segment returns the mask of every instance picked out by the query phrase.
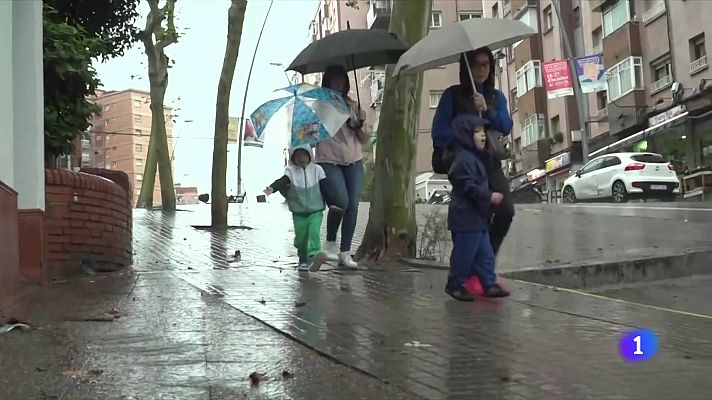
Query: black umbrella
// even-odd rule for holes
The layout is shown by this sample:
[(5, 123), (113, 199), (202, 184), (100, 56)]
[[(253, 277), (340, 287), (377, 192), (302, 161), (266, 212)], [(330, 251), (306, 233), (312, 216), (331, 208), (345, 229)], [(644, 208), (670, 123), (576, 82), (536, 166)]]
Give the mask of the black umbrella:
[(323, 72), (329, 65), (342, 65), (348, 70), (354, 70), (365, 67), (376, 66), (396, 63), (399, 58), (409, 47), (394, 34), (384, 30), (374, 29), (349, 29), (337, 32), (312, 43), (299, 53), (287, 69), (304, 74)]

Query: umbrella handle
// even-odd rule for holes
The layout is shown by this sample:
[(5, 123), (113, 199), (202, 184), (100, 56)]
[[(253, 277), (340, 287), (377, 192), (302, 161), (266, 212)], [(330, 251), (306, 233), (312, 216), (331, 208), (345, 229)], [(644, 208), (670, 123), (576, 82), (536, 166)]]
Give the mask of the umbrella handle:
[[(468, 59), (466, 53), (463, 53), (463, 57), (465, 61), (466, 66), (471, 85), (472, 85), (473, 93), (478, 93), (476, 87), (472, 73), (470, 64)], [(481, 119), (482, 117), (482, 112), (478, 110), (478, 115)]]

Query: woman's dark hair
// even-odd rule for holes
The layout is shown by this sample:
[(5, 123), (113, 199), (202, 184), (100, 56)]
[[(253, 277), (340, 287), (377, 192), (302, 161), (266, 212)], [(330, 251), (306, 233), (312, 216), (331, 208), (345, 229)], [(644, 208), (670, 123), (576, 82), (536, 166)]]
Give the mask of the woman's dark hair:
[(472, 84), (465, 59), (466, 56), (470, 66), (474, 64), (476, 57), (481, 54), (486, 54), (490, 62), (489, 75), (483, 84), (483, 94), (487, 102), (489, 103), (493, 100), (496, 93), (495, 88), (495, 79), (494, 75), (496, 66), (495, 65), (495, 58), (493, 52), (487, 47), (483, 47), (478, 49), (461, 54), (460, 59), (460, 63), (459, 76), (462, 93), (467, 96), (471, 96), (473, 92)]
[(332, 65), (327, 67), (323, 75), (321, 85), (322, 87), (331, 88), (331, 84), (332, 80), (336, 77), (340, 77), (344, 79), (346, 83), (343, 91), (342, 92), (343, 97), (346, 98), (350, 90), (350, 84), (347, 72), (345, 68), (341, 65)]

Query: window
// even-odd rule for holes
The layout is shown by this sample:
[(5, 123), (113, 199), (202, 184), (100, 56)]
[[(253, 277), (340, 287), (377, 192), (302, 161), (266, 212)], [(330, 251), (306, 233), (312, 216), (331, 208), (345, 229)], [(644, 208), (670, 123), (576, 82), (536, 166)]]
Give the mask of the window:
[(590, 162), (581, 169), (581, 175), (587, 174), (602, 168), (604, 159), (603, 157), (594, 160)]
[(134, 107), (141, 107), (142, 103), (143, 102), (139, 99), (134, 99), (133, 102)]
[(517, 88), (513, 88), (510, 93), (510, 102), (511, 112), (515, 112), (518, 108), (518, 103), (517, 98), (518, 100), (517, 92)]
[(516, 72), (516, 77), (517, 87), (516, 85), (517, 95), (520, 97), (529, 91), (536, 87), (542, 87), (541, 68), (541, 63), (537, 60), (531, 60)]
[(553, 29), (553, 22), (554, 24), (552, 10), (551, 4), (544, 9), (544, 16), (543, 20), (544, 28), (544, 32), (547, 32)]
[(663, 164), (668, 162), (663, 156), (659, 154), (649, 153), (643, 154), (637, 154), (630, 157), (633, 161), (644, 163), (652, 163)]
[(142, 144), (135, 144), (135, 152), (142, 152)]
[(106, 139), (107, 143), (109, 141), (111, 141), (112, 136), (110, 135), (106, 135)]
[(102, 135), (95, 135), (95, 141), (102, 141), (103, 139)]
[(596, 101), (598, 116), (597, 114), (598, 118), (604, 118), (608, 116), (607, 103), (608, 105), (607, 92), (605, 91), (600, 91), (596, 93)]
[(603, 21), (602, 25), (603, 27), (603, 33), (604, 37), (608, 36), (627, 23), (630, 19), (630, 7), (629, 0), (617, 0), (603, 9), (602, 17)]
[(443, 91), (430, 91), (429, 102), (430, 100), (430, 108), (433, 109), (437, 108), (438, 105), (442, 96)]
[(651, 94), (657, 93), (672, 84), (673, 78), (672, 79), (671, 64), (669, 59), (663, 62), (652, 63), (651, 66), (653, 79), (653, 83), (651, 84), (650, 89)]
[(608, 156), (603, 159), (603, 160), (601, 168), (606, 168), (616, 166), (621, 164), (622, 163), (620, 159), (618, 157), (614, 156)]
[(560, 119), (561, 118), (557, 115), (551, 119), (551, 131), (552, 135), (561, 132)]
[(440, 11), (432, 11), (431, 13), (430, 28), (440, 28), (442, 25), (442, 12)]
[(705, 42), (705, 37), (704, 32), (689, 41), (690, 51), (690, 74), (694, 74), (703, 70), (707, 67), (708, 63), (707, 62)]
[(592, 41), (594, 53), (598, 53), (602, 52), (602, 29), (603, 28), (599, 27), (592, 32)]
[(579, 6), (575, 6), (573, 10), (574, 24), (575, 27), (580, 27), (580, 8)]
[[(519, 15), (518, 20), (524, 23), (530, 27), (535, 31), (538, 31), (538, 13), (536, 8), (527, 8), (526, 11)], [(512, 46), (515, 48), (523, 41), (519, 41)]]
[(135, 166), (140, 167), (144, 166), (143, 165), (143, 159), (136, 159), (135, 162)]
[(634, 90), (639, 89), (643, 89), (642, 64), (642, 57), (630, 57), (614, 66), (606, 72), (606, 76), (608, 87), (609, 102), (614, 101), (620, 98)]
[(116, 167), (117, 165), (117, 161), (112, 161), (111, 164), (112, 167)]
[(138, 181), (142, 181), (143, 179), (143, 175), (141, 174), (136, 174), (136, 180)]
[(492, 17), (495, 18), (499, 18), (499, 12), (498, 3), (496, 3), (492, 5)]
[(462, 21), (471, 19), (482, 18), (482, 16), (480, 12), (469, 11), (467, 12), (460, 12), (459, 15), (459, 21)]
[(543, 114), (535, 114), (524, 120), (521, 126), (522, 138), (522, 146), (527, 147), (531, 145), (544, 138), (545, 128), (544, 122), (544, 118)]

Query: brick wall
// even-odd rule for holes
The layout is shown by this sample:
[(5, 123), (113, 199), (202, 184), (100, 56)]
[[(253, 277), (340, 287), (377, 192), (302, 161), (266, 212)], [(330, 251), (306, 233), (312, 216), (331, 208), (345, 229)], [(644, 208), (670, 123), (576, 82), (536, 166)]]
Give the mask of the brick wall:
[(19, 261), (19, 254), (18, 249), (19, 245), (18, 226), (17, 193), (7, 185), (0, 181), (0, 314), (9, 303), (12, 296), (16, 294), (20, 282)]
[[(132, 258), (132, 212), (129, 193), (114, 181), (97, 175), (65, 170), (46, 170), (46, 223), (48, 250), (48, 275), (54, 276), (79, 273), (81, 260), (90, 260), (93, 268), (100, 271), (111, 271), (130, 265)], [(116, 180), (128, 182), (128, 177), (124, 174)]]

